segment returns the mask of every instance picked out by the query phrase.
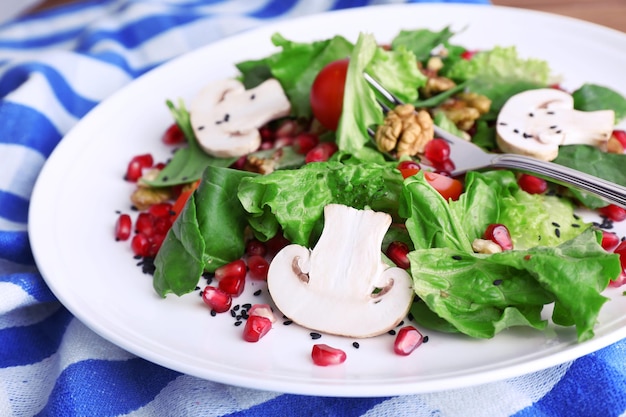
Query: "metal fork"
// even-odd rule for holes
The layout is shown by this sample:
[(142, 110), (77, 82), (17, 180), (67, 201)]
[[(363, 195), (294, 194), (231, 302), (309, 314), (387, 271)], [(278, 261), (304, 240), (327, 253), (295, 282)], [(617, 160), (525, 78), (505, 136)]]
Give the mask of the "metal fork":
[[(484, 170), (494, 168), (503, 168), (517, 170), (535, 175), (560, 185), (569, 186), (591, 193), (610, 203), (626, 208), (626, 187), (583, 172), (554, 163), (540, 160), (527, 156), (508, 153), (489, 153), (473, 143), (448, 132), (435, 125), (435, 134), (448, 142), (451, 149), (451, 159), (455, 165), (455, 169), (450, 173), (454, 176), (461, 175), (468, 171), (475, 170)], [(368, 74), (364, 73), (365, 79), (377, 92), (393, 105), (399, 105), (403, 103)], [(386, 107), (384, 103), (380, 102), (381, 106)]]

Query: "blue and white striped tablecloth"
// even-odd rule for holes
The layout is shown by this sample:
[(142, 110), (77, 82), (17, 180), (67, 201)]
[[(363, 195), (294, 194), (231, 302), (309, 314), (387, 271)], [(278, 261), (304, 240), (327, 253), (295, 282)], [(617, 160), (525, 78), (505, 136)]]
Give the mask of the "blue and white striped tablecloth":
[[(321, 11), (402, 1), (362, 0), (89, 0), (5, 23), (0, 28), (0, 416), (226, 416), (295, 416), (299, 415), (334, 416), (588, 416), (598, 417), (619, 416), (626, 412), (626, 342), (620, 342), (572, 362), (529, 375), (470, 388), (428, 394), (379, 398), (323, 398), (258, 391), (207, 381), (166, 369), (130, 354), (96, 335), (68, 312), (49, 291), (34, 263), (27, 235), (29, 198), (37, 175), (53, 149), (78, 120), (105, 98), (137, 77), (169, 59), (220, 38), (267, 22)], [(228, 14), (228, 25), (221, 19)], [(469, 3), (489, 3), (478, 0)]]

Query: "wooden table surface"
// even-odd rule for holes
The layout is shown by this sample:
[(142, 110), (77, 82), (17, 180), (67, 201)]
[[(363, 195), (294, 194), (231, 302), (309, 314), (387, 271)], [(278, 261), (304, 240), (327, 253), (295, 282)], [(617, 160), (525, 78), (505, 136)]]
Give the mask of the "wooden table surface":
[[(572, 17), (588, 21), (622, 31), (626, 33), (626, 0), (492, 0), (493, 5), (522, 8), (543, 11)], [(32, 11), (36, 11), (66, 3), (76, 2), (81, 0), (43, 0), (40, 5), (36, 6)]]

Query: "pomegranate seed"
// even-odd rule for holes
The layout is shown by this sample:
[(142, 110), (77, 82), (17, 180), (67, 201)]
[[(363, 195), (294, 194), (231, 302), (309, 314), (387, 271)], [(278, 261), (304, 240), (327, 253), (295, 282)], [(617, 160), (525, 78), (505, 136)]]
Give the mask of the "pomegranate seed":
[(275, 140), (273, 144), (273, 148), (277, 148), (276, 149), (292, 145), (294, 141), (294, 139), (290, 137), (280, 137)]
[(172, 204), (168, 203), (159, 203), (153, 205), (149, 207), (148, 212), (155, 217), (159, 217), (168, 218), (171, 216), (172, 208)]
[(244, 261), (239, 259), (224, 265), (217, 268), (214, 273), (217, 280), (221, 280), (230, 276), (234, 276), (241, 279), (244, 279), (247, 271), (246, 265)]
[(338, 149), (336, 144), (331, 142), (324, 142), (317, 145), (306, 154), (305, 159), (305, 163), (318, 162), (323, 162), (328, 160)]
[(269, 254), (275, 254), (286, 246), (290, 244), (290, 241), (286, 239), (283, 235), (279, 233), (266, 242), (266, 247)]
[(478, 51), (472, 50), (466, 50), (461, 54), (461, 58), (465, 60), (471, 60), (473, 57)]
[(131, 243), (131, 249), (136, 256), (141, 256), (143, 257), (148, 256), (149, 251), (150, 241), (148, 237), (142, 233), (138, 233), (132, 238)]
[(518, 179), (518, 184), (522, 190), (530, 194), (542, 194), (546, 192), (548, 187), (547, 182), (540, 178), (527, 174), (521, 174)]
[(128, 214), (121, 214), (118, 219), (115, 226), (115, 239), (118, 241), (125, 241), (130, 237), (132, 225), (132, 220)]
[(614, 280), (610, 280), (608, 286), (614, 288), (620, 287), (626, 283), (626, 273), (622, 272), (621, 272), (619, 276)]
[(484, 234), (483, 238), (490, 240), (497, 244), (504, 250), (509, 250), (513, 249), (513, 245), (511, 237), (507, 227), (502, 224), (490, 224), (487, 228)]
[(394, 241), (389, 244), (387, 249), (386, 254), (397, 266), (401, 268), (406, 269), (410, 268), (410, 262), (407, 256), (409, 252), (409, 247), (403, 242), (398, 241)]
[(141, 212), (138, 216), (135, 223), (135, 231), (138, 233), (142, 233), (148, 237), (152, 235), (154, 231), (154, 221), (153, 217), (150, 213), (146, 212)]
[(253, 255), (248, 258), (247, 263), (249, 271), (250, 278), (258, 280), (267, 280), (267, 276), (269, 268), (269, 262), (263, 257), (259, 255)]
[(597, 210), (599, 213), (609, 219), (616, 222), (620, 222), (626, 219), (626, 209), (625, 209), (613, 204), (610, 204)]
[(447, 141), (443, 139), (439, 138), (434, 138), (426, 144), (424, 151), (424, 155), (428, 160), (434, 164), (441, 164), (445, 161), (450, 160), (450, 147)]
[(615, 280), (611, 280), (608, 284), (612, 287), (618, 287), (626, 283), (626, 241), (621, 241), (617, 247), (615, 248), (614, 253), (619, 254), (620, 263), (622, 270), (620, 274)]
[(269, 319), (272, 323), (276, 322), (276, 317), (273, 312), (271, 308), (268, 304), (254, 304), (248, 311), (248, 316), (261, 316)]
[(319, 139), (317, 135), (310, 133), (301, 133), (294, 138), (293, 146), (295, 151), (300, 154), (305, 155), (315, 147), (319, 144)]
[(622, 147), (626, 149), (626, 131), (624, 130), (614, 130), (612, 133), (612, 137), (619, 141), (622, 146)]
[(313, 346), (311, 355), (314, 364), (319, 366), (323, 366), (336, 365), (343, 363), (347, 357), (346, 353), (340, 349), (334, 348), (326, 344), (315, 344)]
[(220, 289), (234, 297), (238, 297), (242, 294), (245, 287), (245, 277), (239, 277), (235, 275), (230, 275), (223, 278), (219, 281), (219, 287)]
[(276, 130), (274, 133), (277, 138), (281, 137), (285, 137), (294, 136), (297, 132), (299, 128), (297, 122), (290, 120), (285, 120)]
[(247, 320), (243, 332), (243, 337), (245, 341), (252, 342), (258, 342), (264, 335), (268, 333), (272, 326), (271, 320), (265, 317), (258, 315), (250, 315)]
[(243, 170), (247, 161), (247, 155), (244, 155), (239, 158), (230, 166), (232, 169)]
[(169, 217), (159, 217), (155, 219), (154, 218), (153, 227), (153, 233), (156, 234), (160, 234), (164, 235), (168, 232), (172, 225), (172, 219)]
[(156, 233), (156, 234), (149, 238), (151, 244), (149, 252), (151, 253), (151, 256), (155, 256), (162, 245), (163, 242), (166, 236), (166, 233)]
[(218, 288), (211, 286), (206, 286), (202, 292), (202, 298), (205, 303), (213, 310), (218, 313), (221, 313), (229, 310), (231, 306), (232, 302), (232, 297), (228, 294)]
[(411, 326), (406, 326), (401, 328), (398, 332), (394, 342), (394, 352), (399, 355), (406, 356), (413, 352), (414, 350), (422, 344), (424, 338), (422, 334), (415, 327)]
[(259, 134), (260, 132), (262, 142), (270, 142), (274, 140), (274, 132), (269, 127), (265, 126), (264, 126), (259, 129)]
[(602, 237), (601, 246), (607, 251), (612, 251), (620, 243), (620, 239), (616, 233), (611, 232), (604, 230), (602, 230)]
[(136, 182), (142, 175), (143, 169), (152, 167), (154, 162), (152, 155), (148, 154), (142, 154), (144, 155), (139, 155), (132, 158), (128, 165), (125, 177), (126, 181)]
[(261, 242), (258, 240), (255, 239), (248, 241), (246, 245), (246, 254), (249, 256), (256, 255), (261, 256), (265, 256), (267, 253), (267, 247)]
[(162, 137), (163, 144), (171, 145), (175, 145), (180, 144), (185, 142), (185, 138), (183, 133), (178, 125), (174, 123), (166, 130)]

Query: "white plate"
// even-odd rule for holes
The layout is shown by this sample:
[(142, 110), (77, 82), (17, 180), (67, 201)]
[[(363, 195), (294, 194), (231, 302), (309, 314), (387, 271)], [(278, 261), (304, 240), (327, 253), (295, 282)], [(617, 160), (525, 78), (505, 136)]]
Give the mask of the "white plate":
[[(115, 242), (112, 233), (118, 210), (128, 211), (132, 186), (122, 181), (127, 161), (134, 155), (151, 151), (164, 161), (170, 151), (158, 143), (161, 134), (173, 121), (164, 103), (168, 99), (189, 99), (206, 82), (236, 74), (232, 63), (265, 56), (274, 50), (269, 38), (277, 30), (289, 39), (308, 41), (342, 34), (355, 41), (359, 31), (373, 32), (380, 42), (388, 41), (401, 29), (430, 28), (437, 31), (450, 24), (454, 30), (466, 29), (453, 40), (472, 48), (516, 45), (523, 56), (549, 60), (555, 72), (565, 74), (565, 87), (575, 87), (586, 81), (607, 85), (626, 95), (623, 70), (626, 66), (626, 36), (622, 33), (575, 20), (540, 13), (490, 6), (450, 5), (405, 5), (372, 7), (330, 13), (274, 24), (217, 42), (157, 68), (121, 90), (85, 117), (61, 142), (40, 174), (31, 203), (29, 235), (37, 263), (54, 294), (76, 317), (105, 338), (139, 356), (172, 369), (203, 378), (251, 388), (325, 396), (376, 396), (426, 392), (478, 384), (531, 372), (571, 360), (626, 337), (626, 298), (619, 289), (606, 291), (613, 299), (602, 310), (594, 339), (578, 345), (573, 330), (551, 327), (543, 332), (526, 329), (507, 330), (490, 341), (426, 332), (431, 340), (406, 358), (393, 355), (391, 335), (361, 341), (358, 349), (352, 346), (353, 340), (324, 335), (319, 341), (344, 349), (349, 357), (341, 367), (315, 367), (309, 358), (313, 342), (307, 330), (279, 323), (256, 345), (241, 341), (241, 330), (228, 313), (212, 318), (196, 292), (181, 298), (171, 296), (161, 300), (152, 289), (150, 276), (142, 274), (132, 258), (128, 243)], [(258, 302), (265, 299), (251, 294), (263, 286), (249, 287), (237, 302)]]

